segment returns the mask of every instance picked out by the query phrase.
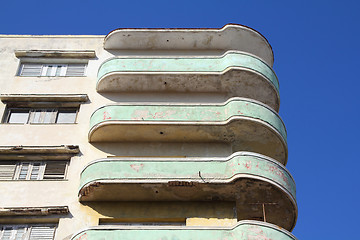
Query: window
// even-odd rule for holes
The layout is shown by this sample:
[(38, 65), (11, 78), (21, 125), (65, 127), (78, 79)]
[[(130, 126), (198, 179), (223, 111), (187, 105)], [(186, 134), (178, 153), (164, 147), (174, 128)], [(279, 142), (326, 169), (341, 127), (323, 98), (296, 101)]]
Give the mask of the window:
[(106, 225), (127, 226), (185, 226), (186, 224), (186, 219), (184, 218), (170, 219), (165, 218), (161, 219), (140, 219), (136, 218), (130, 219), (126, 219), (106, 218), (100, 218), (99, 221), (99, 225)]
[(65, 179), (66, 171), (69, 161), (53, 161), (41, 162), (33, 161), (23, 162), (9, 161), (7, 162), (0, 162), (0, 180), (58, 180)]
[(6, 116), (3, 123), (20, 124), (32, 123), (33, 124), (52, 124), (75, 123), (76, 119), (77, 113), (78, 108), (8, 108)]
[(54, 239), (55, 227), (55, 225), (41, 225), (35, 224), (37, 225), (6, 225), (0, 226), (0, 240), (40, 240), (38, 239), (46, 240), (50, 240)]
[(23, 63), (20, 67), (19, 76), (85, 76), (86, 64), (52, 64), (32, 63)]

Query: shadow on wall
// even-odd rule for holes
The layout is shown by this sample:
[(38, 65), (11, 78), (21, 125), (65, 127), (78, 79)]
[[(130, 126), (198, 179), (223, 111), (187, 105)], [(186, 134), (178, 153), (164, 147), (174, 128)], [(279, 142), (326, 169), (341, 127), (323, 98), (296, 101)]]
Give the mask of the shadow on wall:
[(129, 157), (134, 156), (148, 157), (149, 156), (154, 157), (158, 156), (165, 157), (226, 157), (232, 154), (231, 144), (227, 143), (147, 143), (135, 142), (133, 143), (92, 143), (92, 145), (100, 150), (106, 154), (108, 154), (102, 157), (115, 156), (125, 156)]
[(166, 92), (168, 93), (162, 92), (130, 92), (132, 93), (126, 92), (109, 93), (99, 93), (104, 97), (114, 102), (112, 104), (118, 104), (122, 102), (132, 102), (141, 104), (145, 102), (168, 103), (172, 102), (181, 103), (220, 103), (225, 102), (228, 98), (227, 93), (184, 93)]
[(84, 202), (83, 205), (88, 207), (97, 212), (99, 215), (100, 222), (135, 222), (178, 222), (185, 221), (186, 218), (229, 219), (236, 219), (236, 211), (235, 202), (217, 202), (211, 201), (213, 202), (98, 202)]

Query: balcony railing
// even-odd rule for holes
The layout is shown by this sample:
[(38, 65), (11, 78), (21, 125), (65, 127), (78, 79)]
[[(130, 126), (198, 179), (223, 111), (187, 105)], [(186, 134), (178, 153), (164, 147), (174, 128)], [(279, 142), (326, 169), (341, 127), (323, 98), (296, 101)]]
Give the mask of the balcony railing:
[(175, 227), (155, 226), (157, 227), (141, 226), (136, 227), (128, 226), (102, 226), (87, 228), (73, 235), (71, 240), (81, 240), (85, 239), (90, 240), (113, 239), (131, 239), (135, 240), (139, 239), (144, 240), (172, 239), (183, 240), (189, 240), (193, 239), (200, 240), (213, 240), (224, 239), (228, 240), (249, 239), (257, 239), (292, 240), (296, 240), (296, 237), (289, 232), (281, 228), (269, 223), (254, 221), (240, 221), (238, 224), (231, 228), (217, 227)]
[(99, 67), (97, 89), (98, 92), (170, 92), (193, 93), (221, 93), (225, 94), (229, 97), (243, 97), (257, 100), (266, 104), (278, 111), (279, 107), (279, 87), (278, 80), (273, 70), (266, 63), (254, 56), (244, 53), (231, 51), (222, 56), (160, 57), (119, 57), (110, 59), (105, 62)]
[(128, 103), (104, 106), (96, 110), (91, 117), (90, 123), (89, 142), (199, 142), (203, 143), (216, 142), (231, 143), (233, 152), (240, 151), (249, 151), (263, 154), (275, 159), (286, 165), (287, 157), (286, 130), (284, 125), (277, 113), (265, 105), (250, 99), (233, 98), (222, 104), (146, 104)]

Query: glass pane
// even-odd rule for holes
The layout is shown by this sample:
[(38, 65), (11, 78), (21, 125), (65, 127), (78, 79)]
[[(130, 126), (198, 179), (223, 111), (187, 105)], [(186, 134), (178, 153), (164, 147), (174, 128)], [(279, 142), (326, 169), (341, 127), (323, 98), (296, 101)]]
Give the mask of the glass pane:
[(67, 162), (60, 162), (54, 161), (52, 162), (48, 162), (46, 163), (46, 167), (44, 173), (43, 179), (64, 179), (65, 172), (66, 168)]
[(8, 123), (20, 123), (24, 124), (27, 123), (29, 115), (29, 111), (27, 110), (10, 110), (10, 115), (8, 121)]
[(15, 239), (16, 240), (20, 240), (25, 239), (23, 238), (25, 233), (25, 229), (23, 228), (18, 228), (16, 232)]
[(56, 71), (55, 76), (60, 76), (61, 72), (61, 70), (62, 66), (60, 65), (59, 64), (56, 68)]
[(37, 110), (33, 113), (34, 117), (31, 121), (30, 119), (31, 123), (41, 123), (41, 110)]
[(52, 76), (52, 70), (53, 66), (49, 66), (47, 67), (46, 76)]
[(45, 114), (43, 123), (51, 123), (55, 122), (53, 120), (53, 115), (55, 110), (53, 109), (47, 109), (46, 111), (45, 109), (44, 116)]
[(29, 168), (29, 163), (23, 163), (21, 167), (19, 176), (19, 180), (26, 180), (27, 173)]
[(59, 110), (58, 116), (57, 119), (56, 123), (75, 123), (77, 112), (75, 109), (73, 110)]
[(31, 173), (30, 180), (37, 180), (38, 178), (40, 167), (40, 163), (33, 163), (33, 167)]

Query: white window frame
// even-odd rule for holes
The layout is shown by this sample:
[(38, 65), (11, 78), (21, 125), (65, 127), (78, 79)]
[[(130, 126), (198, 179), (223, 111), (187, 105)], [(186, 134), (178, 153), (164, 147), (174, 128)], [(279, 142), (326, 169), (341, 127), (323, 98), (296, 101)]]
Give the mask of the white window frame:
[[(71, 64), (71, 63), (67, 64), (57, 63), (38, 63), (24, 62), (26, 63), (21, 63), (19, 71), (18, 76), (29, 77), (78, 77), (82, 77), (86, 76), (87, 68), (87, 64), (85, 63), (75, 63)], [(39, 66), (39, 70), (40, 74), (32, 75), (24, 75), (23, 73), (24, 67), (27, 65), (35, 65)], [(84, 71), (82, 75), (68, 75), (67, 72), (68, 68), (75, 65), (83, 65), (84, 69)], [(57, 71), (60, 67), (60, 71), (57, 75)]]
[[(41, 76), (55, 77), (53, 76), (66, 76), (66, 73), (68, 65), (66, 64), (44, 64), (42, 65)], [(57, 72), (60, 67), (60, 70), (58, 75)]]
[[(0, 226), (0, 240), (3, 240), (4, 238), (5, 228), (11, 228), (11, 234), (9, 240), (14, 240), (18, 239), (16, 235), (19, 229), (23, 229), (24, 231), (21, 240), (31, 240), (35, 238), (30, 238), (31, 236), (32, 229), (38, 227), (51, 227), (49, 228), (53, 229), (53, 233), (51, 237), (51, 239), (54, 239), (55, 234), (57, 227), (55, 224), (14, 224), (12, 225), (4, 225)], [(46, 236), (49, 237), (51, 236)]]
[[(13, 180), (41, 180), (43, 176), (46, 164), (42, 163), (44, 162), (28, 161), (30, 162), (21, 162), (17, 164)], [(39, 164), (39, 168), (38, 173), (36, 177), (36, 179), (31, 179), (31, 174), (32, 176), (34, 166), (35, 164)], [(20, 179), (20, 175), (22, 168), (26, 165), (28, 165), (28, 167), (25, 179)]]

